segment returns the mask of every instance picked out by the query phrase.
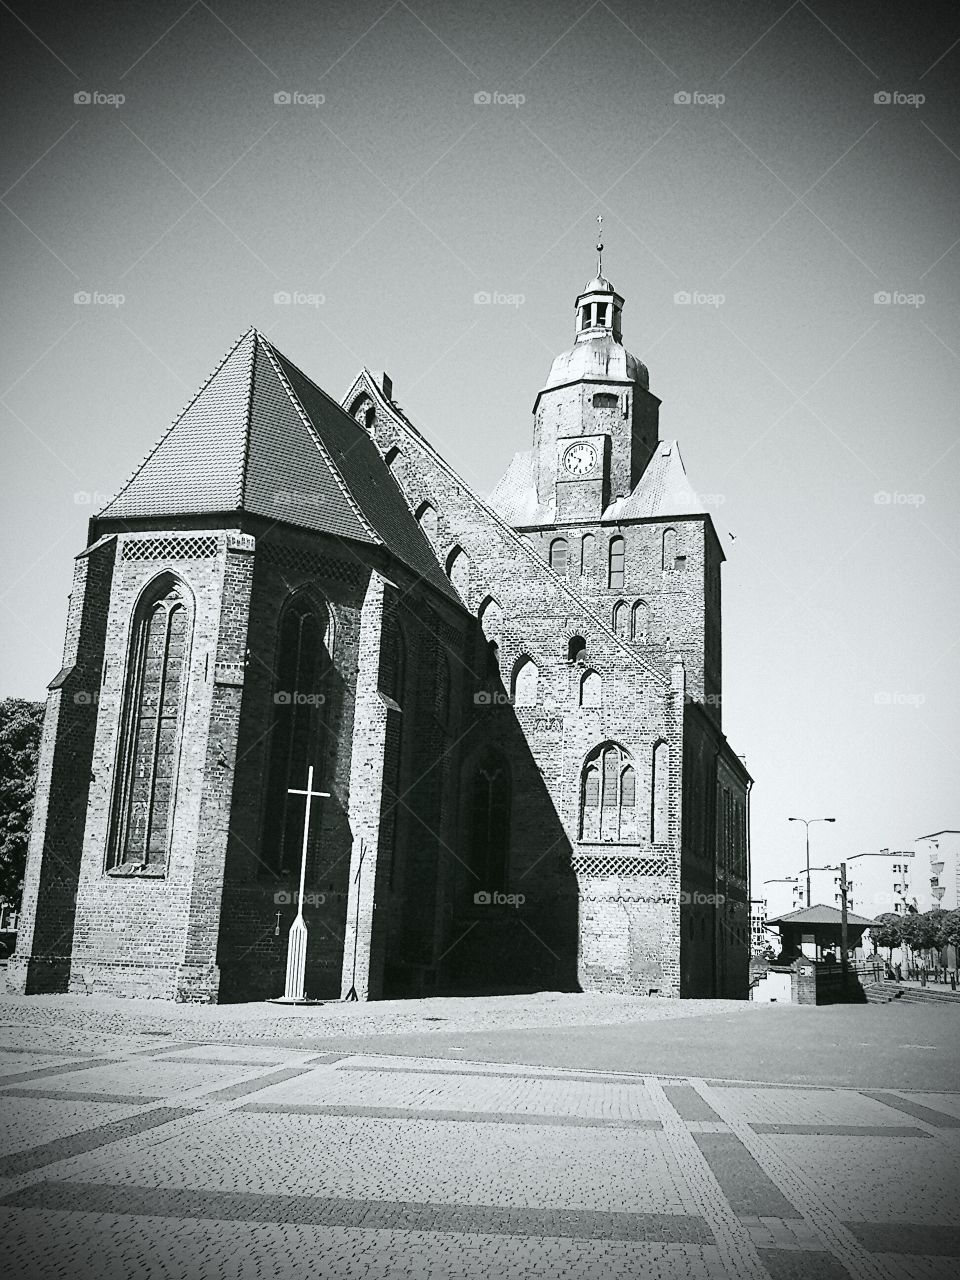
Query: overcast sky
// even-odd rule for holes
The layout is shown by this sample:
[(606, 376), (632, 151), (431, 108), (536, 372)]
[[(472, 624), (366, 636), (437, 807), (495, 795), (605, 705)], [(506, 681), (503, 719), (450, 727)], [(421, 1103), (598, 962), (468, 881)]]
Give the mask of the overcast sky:
[[(710, 499), (724, 547), (724, 726), (753, 773), (754, 881), (800, 868), (804, 831), (787, 816), (836, 816), (836, 825), (812, 828), (816, 863), (960, 826), (958, 774), (958, 462), (960, 225), (960, 13), (954, 4), (798, 3), (452, 3), (375, 0), (72, 5), (17, 0), (3, 7), (5, 140), (0, 211), (6, 332), (0, 355), (3, 421), (2, 693), (39, 698), (59, 667), (73, 556), (84, 547), (87, 517), (120, 486), (237, 336), (252, 323), (338, 399), (362, 365), (391, 372), (397, 401), (474, 487), (488, 494), (515, 449), (530, 447), (532, 402), (554, 355), (572, 343), (574, 296), (593, 273), (597, 211), (604, 213), (605, 270), (625, 297), (624, 343), (649, 365), (664, 436), (678, 438), (692, 484)], [(512, 298), (478, 305), (477, 292)]]

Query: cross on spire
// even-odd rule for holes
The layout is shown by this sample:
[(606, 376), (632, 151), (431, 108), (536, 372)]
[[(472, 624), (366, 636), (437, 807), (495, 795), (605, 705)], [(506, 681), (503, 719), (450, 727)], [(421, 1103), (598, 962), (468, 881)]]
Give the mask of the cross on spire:
[(602, 253), (603, 249), (602, 236), (602, 230), (603, 216), (600, 212), (597, 216), (598, 228), (598, 236), (596, 248), (598, 255), (597, 277), (602, 276)]

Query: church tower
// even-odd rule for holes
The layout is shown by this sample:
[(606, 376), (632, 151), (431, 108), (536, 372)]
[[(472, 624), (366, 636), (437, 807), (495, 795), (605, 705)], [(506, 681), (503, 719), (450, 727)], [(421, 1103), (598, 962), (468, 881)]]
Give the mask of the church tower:
[(602, 241), (598, 241), (597, 275), (587, 283), (575, 302), (576, 328), (574, 346), (555, 358), (546, 381), (535, 402), (534, 451), (537, 501), (557, 523), (599, 519), (610, 503), (626, 496), (635, 488), (657, 445), (659, 401), (649, 390), (648, 369), (622, 345), (621, 321), (624, 299), (602, 272)]

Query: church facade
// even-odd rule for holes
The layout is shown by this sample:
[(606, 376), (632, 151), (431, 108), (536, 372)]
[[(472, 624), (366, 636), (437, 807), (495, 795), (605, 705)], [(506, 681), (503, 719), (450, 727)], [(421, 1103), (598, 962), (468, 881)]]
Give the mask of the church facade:
[[(721, 548), (709, 516), (687, 480), (676, 442), (662, 439), (646, 367), (622, 346), (622, 296), (599, 274), (577, 298), (574, 345), (555, 360), (535, 403), (533, 449), (516, 455), (488, 501), (480, 499), (402, 412), (388, 377), (363, 370), (339, 404), (254, 329), (243, 335), (117, 496), (90, 523), (88, 546), (77, 556), (62, 668), (49, 687), (20, 932), (7, 980), (26, 992), (68, 991), (200, 1001), (263, 999), (283, 992), (288, 930), (300, 904), (308, 929), (306, 994), (321, 999), (556, 989), (746, 998), (749, 939), (749, 774), (721, 732)], [(308, 767), (319, 792), (307, 838), (303, 902), (298, 904)]]

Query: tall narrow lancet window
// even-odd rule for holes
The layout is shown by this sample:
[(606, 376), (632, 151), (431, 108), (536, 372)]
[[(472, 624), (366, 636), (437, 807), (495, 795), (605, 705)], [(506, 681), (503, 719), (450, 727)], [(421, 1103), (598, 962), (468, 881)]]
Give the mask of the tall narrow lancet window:
[(623, 537), (617, 535), (610, 539), (608, 555), (608, 587), (612, 589), (622, 589), (624, 585), (625, 555), (625, 545)]
[(628, 608), (625, 602), (620, 601), (615, 604), (612, 615), (613, 629), (616, 635), (622, 637), (626, 637), (628, 632), (629, 618), (630, 617)]
[(650, 612), (649, 605), (643, 601), (637, 601), (632, 607), (631, 626), (632, 638), (639, 643), (649, 643), (650, 637)]
[[(287, 604), (280, 619), (273, 699), (273, 722), (270, 735), (262, 861), (277, 873), (292, 873), (299, 867), (303, 830), (303, 799), (288, 794), (289, 788), (304, 787), (309, 765), (313, 765), (315, 786), (330, 791), (328, 762), (333, 634), (330, 615), (324, 603), (312, 594), (300, 593)], [(320, 825), (317, 820), (308, 852), (308, 867), (313, 867)]]
[(608, 843), (634, 842), (637, 838), (635, 771), (629, 753), (616, 743), (606, 743), (595, 749), (585, 763), (581, 781), (581, 807), (580, 838), (585, 841)]
[(588, 576), (593, 573), (595, 565), (596, 543), (595, 535), (588, 533), (583, 535), (581, 545), (581, 554), (580, 573), (584, 576)]
[(561, 576), (566, 574), (568, 550), (567, 540), (563, 538), (556, 538), (551, 542), (549, 550), (549, 559), (550, 567)]
[(453, 585), (463, 599), (467, 600), (469, 596), (470, 578), (470, 562), (468, 557), (461, 547), (455, 546), (447, 556), (446, 565), (446, 572)]
[(503, 754), (491, 748), (484, 751), (468, 773), (467, 786), (466, 834), (469, 871), (467, 885), (470, 898), (479, 893), (503, 892), (507, 889), (511, 819), (511, 783), (509, 765)]
[(427, 537), (433, 542), (437, 541), (438, 519), (437, 511), (430, 502), (425, 501), (417, 508), (416, 518)]
[(138, 866), (164, 870), (167, 862), (176, 790), (179, 744), (185, 698), (190, 637), (190, 615), (184, 590), (167, 578), (140, 604), (135, 619), (122, 722), (117, 791), (114, 804), (109, 863), (114, 868)]
[(602, 687), (600, 675), (594, 670), (589, 670), (583, 674), (580, 683), (580, 706), (590, 708), (597, 708), (601, 706), (601, 695)]
[(538, 697), (539, 671), (536, 663), (529, 656), (524, 655), (518, 661), (514, 669), (512, 694), (515, 705), (521, 707), (532, 707), (537, 705)]
[(662, 559), (662, 566), (663, 570), (671, 570), (675, 568), (677, 557), (677, 535), (676, 530), (672, 528), (664, 530), (662, 544), (663, 548)]
[(653, 843), (666, 842), (668, 838), (669, 820), (669, 784), (670, 748), (666, 742), (661, 741), (654, 747), (652, 761), (650, 838)]

